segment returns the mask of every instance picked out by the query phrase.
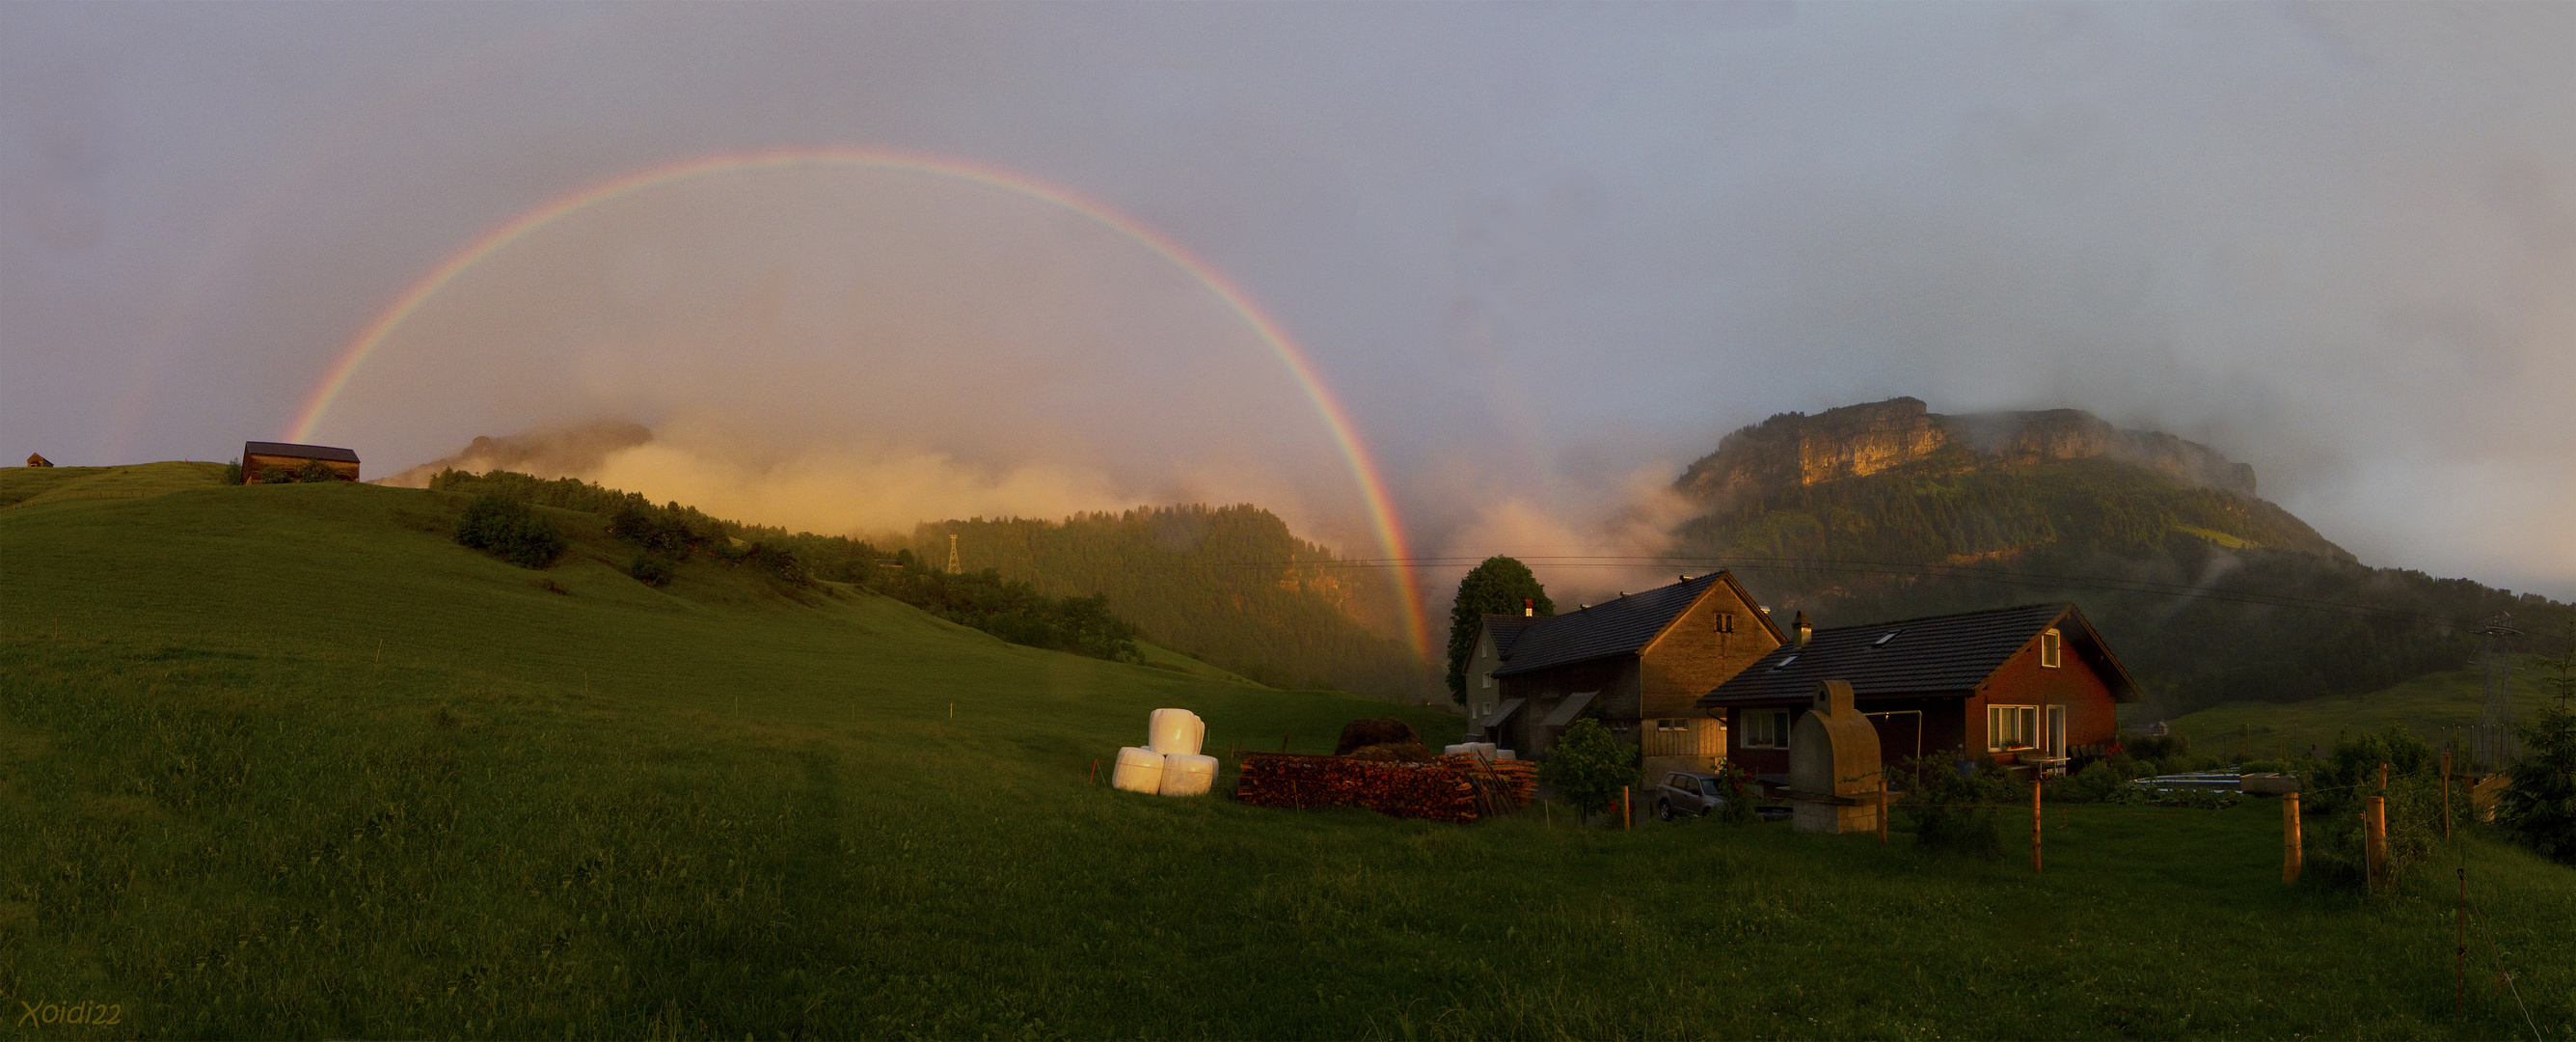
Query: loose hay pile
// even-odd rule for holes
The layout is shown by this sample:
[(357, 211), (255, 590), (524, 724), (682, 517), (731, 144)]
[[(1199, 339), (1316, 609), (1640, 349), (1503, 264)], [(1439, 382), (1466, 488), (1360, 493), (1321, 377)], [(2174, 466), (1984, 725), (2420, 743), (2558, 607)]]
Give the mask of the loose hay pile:
[(1464, 823), (1526, 805), (1537, 785), (1534, 765), (1516, 761), (1490, 762), (1467, 755), (1439, 757), (1436, 762), (1404, 763), (1345, 756), (1314, 756), (1274, 753), (1254, 753), (1243, 756), (1235, 800), (1250, 805), (1294, 809), (1340, 806), (1361, 806), (1392, 816)]

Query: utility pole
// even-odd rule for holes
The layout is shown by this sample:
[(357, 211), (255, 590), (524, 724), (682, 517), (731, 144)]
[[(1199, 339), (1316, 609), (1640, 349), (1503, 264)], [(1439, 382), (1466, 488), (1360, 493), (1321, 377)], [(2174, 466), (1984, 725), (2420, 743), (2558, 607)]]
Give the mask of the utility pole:
[(950, 574), (962, 574), (962, 566), (958, 546), (958, 535), (952, 532), (949, 536), (950, 545), (946, 571)]
[(2489, 771), (2501, 770), (2509, 761), (2518, 758), (2518, 744), (2511, 734), (2513, 716), (2503, 643), (2507, 638), (2522, 636), (2522, 631), (2512, 627), (2510, 613), (2499, 613), (2479, 632), (2486, 638), (2483, 655), (2484, 698), (2478, 722), (2472, 732), (2472, 759)]

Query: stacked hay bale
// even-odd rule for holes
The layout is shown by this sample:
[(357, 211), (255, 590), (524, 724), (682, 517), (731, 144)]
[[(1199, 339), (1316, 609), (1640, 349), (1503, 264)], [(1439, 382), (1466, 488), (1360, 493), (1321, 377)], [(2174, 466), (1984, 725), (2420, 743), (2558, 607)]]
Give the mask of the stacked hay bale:
[(1149, 741), (1145, 747), (1121, 747), (1112, 774), (1112, 786), (1123, 790), (1172, 796), (1196, 796), (1211, 791), (1219, 763), (1215, 758), (1199, 754), (1205, 732), (1204, 722), (1190, 711), (1165, 708), (1149, 713)]

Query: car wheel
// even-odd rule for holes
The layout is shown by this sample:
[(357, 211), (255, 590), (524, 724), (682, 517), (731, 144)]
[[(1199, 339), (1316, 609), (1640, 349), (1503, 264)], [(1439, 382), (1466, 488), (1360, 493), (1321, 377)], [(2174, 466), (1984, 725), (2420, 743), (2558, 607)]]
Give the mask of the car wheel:
[(1672, 806), (1668, 800), (1658, 800), (1657, 815), (1658, 819), (1667, 822), (1675, 820), (1676, 814)]

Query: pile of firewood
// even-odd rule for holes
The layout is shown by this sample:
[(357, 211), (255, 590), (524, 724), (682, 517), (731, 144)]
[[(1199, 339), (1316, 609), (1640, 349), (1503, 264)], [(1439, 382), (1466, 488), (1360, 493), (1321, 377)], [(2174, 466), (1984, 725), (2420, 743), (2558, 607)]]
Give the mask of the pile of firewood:
[(1242, 757), (1236, 800), (1250, 805), (1295, 809), (1340, 806), (1360, 806), (1393, 816), (1455, 822), (1469, 822), (1480, 816), (1480, 789), (1463, 771), (1447, 765), (1391, 763), (1340, 756), (1314, 756), (1278, 753), (1249, 753)]
[(1475, 754), (1453, 754), (1440, 757), (1440, 764), (1463, 775), (1477, 791), (1478, 810), (1483, 817), (1506, 814), (1528, 804), (1534, 797), (1538, 783), (1536, 767), (1532, 763), (1516, 760), (1488, 760)]

